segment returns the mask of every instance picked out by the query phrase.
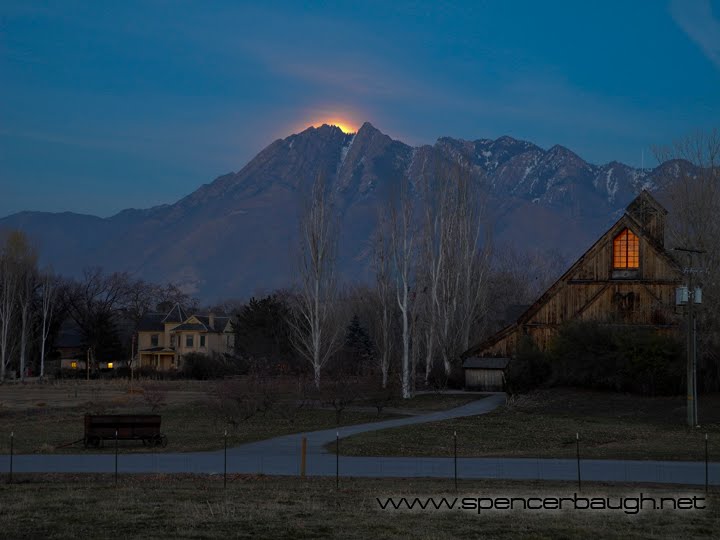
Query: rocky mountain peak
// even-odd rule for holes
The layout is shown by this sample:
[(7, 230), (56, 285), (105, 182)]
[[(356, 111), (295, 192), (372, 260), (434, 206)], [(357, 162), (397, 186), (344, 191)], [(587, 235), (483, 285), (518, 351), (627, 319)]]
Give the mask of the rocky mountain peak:
[[(36, 241), (44, 264), (51, 262), (58, 272), (75, 276), (88, 266), (102, 266), (109, 271), (130, 271), (149, 281), (179, 283), (205, 299), (236, 297), (253, 293), (259, 287), (268, 290), (293, 284), (298, 212), (305, 192), (320, 173), (324, 175), (336, 195), (343, 225), (338, 269), (348, 279), (367, 274), (362, 257), (375, 225), (378, 205), (385, 203), (391, 191), (404, 176), (414, 183), (463, 167), (489, 186), (488, 207), (497, 228), (498, 241), (514, 243), (517, 249), (553, 245), (553, 239), (562, 238), (562, 246), (568, 250), (579, 249), (633, 198), (638, 188), (660, 186), (660, 178), (677, 178), (687, 170), (681, 162), (669, 162), (643, 172), (614, 161), (600, 167), (589, 164), (566, 147), (556, 145), (548, 150), (509, 136), (471, 140), (442, 137), (434, 144), (415, 148), (393, 139), (365, 121), (355, 134), (345, 134), (337, 126), (320, 125), (272, 142), (237, 172), (226, 173), (174, 203), (143, 210), (127, 210), (107, 219), (69, 214), (21, 213), (0, 220), (0, 227), (22, 228)], [(568, 231), (568, 219), (578, 225)]]

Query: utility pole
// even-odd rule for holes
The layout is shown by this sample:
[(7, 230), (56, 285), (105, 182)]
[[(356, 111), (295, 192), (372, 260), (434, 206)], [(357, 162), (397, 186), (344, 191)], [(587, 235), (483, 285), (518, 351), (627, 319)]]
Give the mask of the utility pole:
[[(687, 418), (688, 426), (693, 427), (698, 425), (697, 400), (698, 402), (697, 383), (696, 333), (696, 325), (694, 309), (694, 304), (701, 302), (700, 288), (696, 289), (693, 283), (693, 277), (694, 269), (692, 266), (692, 253), (700, 254), (706, 251), (694, 249), (677, 247), (673, 250), (687, 253), (688, 259), (687, 274), (688, 272), (687, 300), (682, 292), (676, 296), (676, 304), (687, 304)], [(696, 292), (700, 294), (696, 296)]]

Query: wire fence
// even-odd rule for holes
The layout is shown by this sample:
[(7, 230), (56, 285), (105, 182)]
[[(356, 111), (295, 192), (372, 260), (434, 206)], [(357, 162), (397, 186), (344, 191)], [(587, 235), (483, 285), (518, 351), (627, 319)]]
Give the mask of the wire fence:
[(333, 440), (308, 439), (302, 435), (289, 436), (277, 449), (261, 442), (232, 448), (233, 441), (226, 431), (218, 438), (219, 450), (181, 453), (158, 449), (145, 453), (122, 453), (118, 435), (105, 441), (104, 451), (100, 453), (93, 449), (77, 454), (62, 453), (16, 454), (17, 440), (22, 435), (14, 432), (7, 438), (7, 453), (0, 456), (0, 470), (6, 471), (6, 482), (12, 484), (17, 474), (38, 473), (111, 473), (116, 484), (120, 474), (199, 474), (222, 475), (225, 488), (230, 474), (245, 474), (335, 477), (336, 487), (340, 487), (342, 478), (352, 477), (433, 478), (447, 478), (457, 488), (459, 479), (545, 480), (574, 482), (581, 491), (585, 482), (672, 484), (703, 488), (707, 492), (720, 486), (720, 462), (712, 462), (713, 440), (705, 434), (698, 452), (704, 459), (689, 461), (618, 459), (598, 459), (583, 456), (583, 439), (580, 433), (574, 434), (574, 455), (570, 457), (477, 457), (478, 446), (464, 444), (457, 432), (443, 445), (402, 445), (395, 456), (372, 456), (377, 447), (353, 444), (351, 451), (354, 455), (343, 455), (343, 440), (339, 431)]

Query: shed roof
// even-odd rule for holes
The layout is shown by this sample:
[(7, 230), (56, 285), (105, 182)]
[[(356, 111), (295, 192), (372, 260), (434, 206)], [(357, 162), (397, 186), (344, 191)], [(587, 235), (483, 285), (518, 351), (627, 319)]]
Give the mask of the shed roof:
[(471, 357), (464, 360), (463, 365), (463, 369), (505, 369), (509, 362), (509, 358), (474, 357)]

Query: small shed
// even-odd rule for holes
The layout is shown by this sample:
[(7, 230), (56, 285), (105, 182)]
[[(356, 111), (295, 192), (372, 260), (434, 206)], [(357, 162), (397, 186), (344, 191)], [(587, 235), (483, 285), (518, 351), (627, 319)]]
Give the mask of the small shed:
[(509, 358), (470, 357), (464, 360), (463, 367), (465, 378), (465, 385), (466, 389), (489, 391), (502, 391), (504, 388), (504, 383), (505, 379), (504, 372), (509, 362)]

